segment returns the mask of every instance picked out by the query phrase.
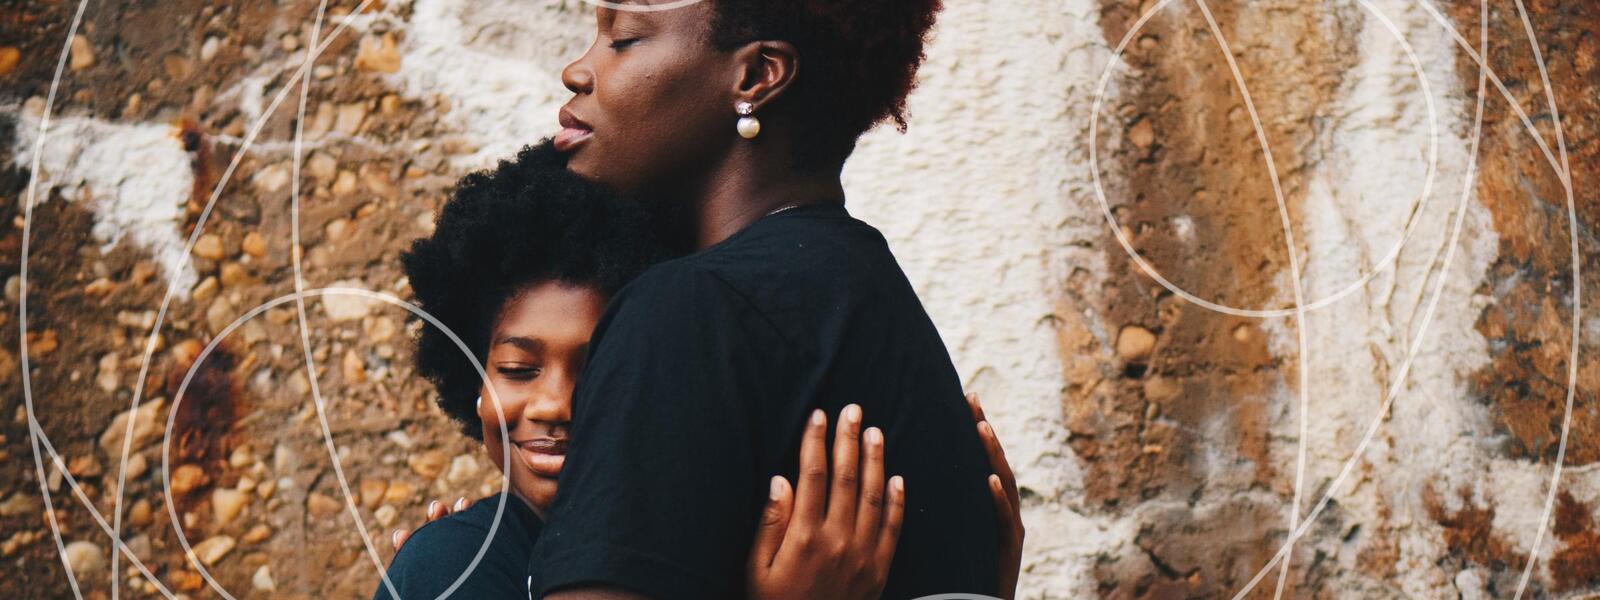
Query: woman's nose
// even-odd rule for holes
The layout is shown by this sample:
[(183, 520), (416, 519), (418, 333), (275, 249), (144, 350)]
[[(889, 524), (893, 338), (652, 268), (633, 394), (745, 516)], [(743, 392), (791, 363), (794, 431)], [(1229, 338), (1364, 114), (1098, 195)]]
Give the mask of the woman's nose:
[(585, 54), (562, 69), (561, 78), (565, 87), (575, 94), (586, 94), (591, 92), (594, 78), (592, 70), (588, 64), (588, 51)]

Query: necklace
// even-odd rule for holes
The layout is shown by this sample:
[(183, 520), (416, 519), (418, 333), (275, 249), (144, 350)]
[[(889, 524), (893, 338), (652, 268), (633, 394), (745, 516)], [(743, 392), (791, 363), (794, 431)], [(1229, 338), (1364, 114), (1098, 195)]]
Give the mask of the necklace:
[(792, 203), (779, 207), (779, 208), (768, 213), (763, 216), (771, 216), (798, 207), (802, 205), (798, 203)]

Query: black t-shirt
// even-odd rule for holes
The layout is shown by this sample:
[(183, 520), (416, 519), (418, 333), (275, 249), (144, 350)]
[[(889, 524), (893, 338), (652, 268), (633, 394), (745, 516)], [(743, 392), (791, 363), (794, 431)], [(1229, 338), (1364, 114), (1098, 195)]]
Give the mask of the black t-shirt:
[[(535, 541), (540, 535), (541, 521), (527, 504), (514, 496), (499, 494), (478, 501), (467, 509), (423, 526), (410, 537), (393, 559), (387, 573), (402, 600), (428, 600), (439, 598), (468, 568), (489, 535), (500, 503), (503, 498), (506, 506), (490, 544), (464, 581), (448, 597), (461, 599), (500, 598), (518, 599), (528, 597), (527, 563)], [(395, 600), (380, 579), (372, 600)]]
[(884, 598), (908, 598), (948, 592), (995, 594), (997, 534), (993, 506), (986, 488), (987, 462), (956, 373), (938, 333), (877, 229), (851, 217), (841, 205), (813, 205), (766, 216), (712, 248), (653, 267), (617, 294), (594, 333), (588, 364), (575, 389), (570, 445), (555, 500), (529, 566), (533, 589), (541, 593), (582, 584), (615, 585), (659, 598), (733, 598), (743, 595), (746, 560), (772, 475), (783, 474), (795, 481), (800, 434), (812, 408), (825, 408), (832, 424), (845, 404), (858, 403), (864, 408), (864, 426), (878, 426), (886, 432), (886, 474), (906, 477), (907, 515)]

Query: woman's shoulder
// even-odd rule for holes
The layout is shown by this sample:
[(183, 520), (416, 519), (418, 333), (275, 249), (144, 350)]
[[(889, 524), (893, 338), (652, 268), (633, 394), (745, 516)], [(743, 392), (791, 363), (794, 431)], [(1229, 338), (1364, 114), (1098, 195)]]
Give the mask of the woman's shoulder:
[(651, 316), (678, 305), (682, 308), (696, 308), (709, 298), (713, 299), (728, 294), (726, 282), (704, 253), (670, 259), (653, 265), (626, 284), (613, 298), (610, 307), (628, 310), (642, 310)]

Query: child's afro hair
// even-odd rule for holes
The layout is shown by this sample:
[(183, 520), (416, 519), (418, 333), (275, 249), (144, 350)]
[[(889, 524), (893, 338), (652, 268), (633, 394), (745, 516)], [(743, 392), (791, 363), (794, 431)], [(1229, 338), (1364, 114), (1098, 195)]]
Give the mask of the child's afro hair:
[[(566, 170), (565, 159), (547, 140), (521, 150), (513, 160), (502, 160), (496, 168), (470, 174), (461, 179), (440, 212), (432, 235), (414, 241), (401, 259), (417, 304), (459, 336), (482, 364), (486, 359), (490, 330), (504, 303), (525, 287), (552, 280), (594, 289), (609, 297), (649, 265), (665, 257), (641, 208)], [(418, 334), (415, 362), (418, 372), (437, 386), (439, 406), (462, 425), (466, 434), (480, 440), (482, 433), (475, 405), (483, 377), (445, 332), (424, 321)]]

